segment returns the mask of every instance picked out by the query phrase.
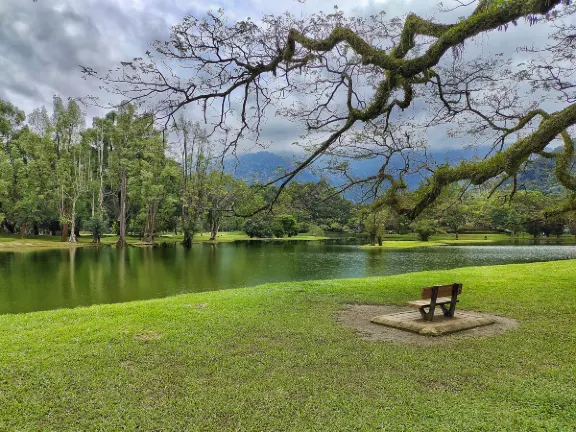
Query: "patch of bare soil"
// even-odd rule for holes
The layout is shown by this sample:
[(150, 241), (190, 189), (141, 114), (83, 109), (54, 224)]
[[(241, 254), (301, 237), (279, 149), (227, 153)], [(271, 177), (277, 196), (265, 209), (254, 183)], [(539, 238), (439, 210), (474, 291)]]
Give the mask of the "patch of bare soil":
[(155, 340), (161, 338), (163, 335), (163, 333), (152, 331), (143, 331), (136, 334), (135, 337), (138, 340), (146, 341), (151, 340)]
[(358, 333), (361, 339), (372, 342), (386, 341), (404, 343), (419, 346), (439, 346), (470, 338), (479, 338), (495, 336), (511, 329), (517, 328), (519, 324), (517, 320), (477, 312), (473, 314), (494, 319), (495, 323), (488, 325), (437, 337), (424, 336), (404, 330), (389, 327), (371, 322), (372, 318), (381, 315), (415, 310), (409, 307), (390, 305), (375, 305), (347, 304), (337, 312), (336, 317), (339, 325), (354, 328)]

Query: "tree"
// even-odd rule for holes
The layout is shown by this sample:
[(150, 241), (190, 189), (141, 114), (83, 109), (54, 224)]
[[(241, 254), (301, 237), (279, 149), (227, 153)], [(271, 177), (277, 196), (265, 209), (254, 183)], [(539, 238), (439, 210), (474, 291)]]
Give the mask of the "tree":
[(284, 233), (289, 237), (296, 236), (298, 233), (298, 225), (294, 215), (285, 214), (277, 217), (278, 221), (282, 227)]
[(446, 210), (444, 216), (444, 222), (449, 228), (453, 230), (457, 237), (459, 232), (459, 231), (467, 222), (467, 209), (460, 203), (453, 205)]
[(521, 230), (523, 226), (523, 220), (520, 213), (510, 206), (499, 207), (494, 208), (491, 213), (491, 219), (492, 223), (496, 228), (505, 230), (511, 233), (513, 236)]
[(182, 167), (182, 188), (180, 196), (182, 212), (182, 229), (184, 234), (183, 245), (190, 248), (194, 235), (200, 227), (199, 225), (207, 204), (206, 186), (210, 162), (210, 155), (208, 147), (208, 138), (206, 132), (200, 127), (199, 123), (194, 123), (188, 120), (184, 116), (180, 116), (174, 123), (173, 127), (181, 141)]
[(436, 233), (436, 223), (429, 219), (421, 219), (414, 222), (411, 226), (413, 230), (417, 233), (419, 239), (424, 242), (428, 241), (430, 236)]
[(25, 120), (25, 113), (15, 106), (8, 102), (0, 99), (0, 137), (2, 137), (5, 145), (9, 142), (12, 135), (23, 123)]
[(390, 223), (392, 218), (392, 212), (387, 209), (380, 209), (379, 211), (374, 211), (367, 215), (365, 223), (365, 228), (369, 235), (370, 245), (375, 246), (376, 240), (381, 247), (383, 243), (383, 236), (386, 229), (386, 225)]
[(544, 223), (543, 230), (546, 236), (554, 235), (558, 238), (564, 233), (567, 220), (563, 217), (557, 216), (552, 218), (547, 219)]
[[(52, 133), (52, 139), (55, 146), (56, 157), (55, 168), (56, 173), (57, 193), (55, 200), (62, 225), (61, 241), (76, 242), (75, 226), (76, 222), (76, 204), (81, 194), (85, 192), (82, 164), (83, 153), (81, 143), (81, 133), (84, 126), (84, 116), (78, 104), (72, 100), (66, 105), (57, 95), (54, 99), (54, 108), (52, 120), (52, 125), (49, 129)], [(73, 231), (69, 233), (70, 223)]]
[(225, 214), (231, 213), (236, 200), (240, 198), (241, 194), (240, 186), (233, 176), (213, 169), (208, 173), (206, 184), (206, 192), (208, 212), (208, 221), (211, 241), (215, 240), (221, 226)]
[(154, 128), (153, 118), (148, 114), (138, 114), (135, 106), (131, 104), (125, 104), (111, 117), (115, 125), (113, 129), (111, 140), (111, 158), (110, 165), (111, 175), (118, 198), (118, 216), (119, 238), (116, 246), (121, 247), (126, 245), (126, 239), (128, 224), (129, 200), (142, 204), (143, 197), (145, 197), (146, 215), (143, 219), (149, 224), (148, 233), (152, 229), (157, 209), (155, 203), (162, 192), (162, 188), (157, 182), (162, 167), (164, 154), (162, 149), (164, 145), (161, 138), (161, 134)]
[(543, 233), (544, 225), (542, 221), (538, 220), (528, 220), (524, 225), (526, 232), (530, 234), (535, 238), (539, 236)]
[(272, 219), (269, 217), (260, 215), (255, 217), (247, 219), (244, 225), (244, 230), (249, 237), (252, 238), (256, 237), (259, 238), (270, 238), (274, 236), (274, 232), (272, 224)]
[[(171, 39), (165, 43), (158, 41), (147, 57), (124, 63), (116, 70), (100, 77), (104, 86), (133, 100), (162, 100), (153, 107), (159, 119), (170, 119), (184, 106), (197, 104), (202, 111), (213, 110), (218, 114), (205, 118), (216, 131), (222, 131), (226, 151), (232, 151), (251, 134), (257, 142), (271, 109), (304, 126), (308, 132), (305, 144), (310, 154), (277, 179), (277, 197), (297, 174), (327, 153), (343, 158), (379, 158), (383, 163), (372, 176), (360, 178), (352, 174), (345, 163), (332, 163), (333, 168), (346, 175), (348, 182), (339, 189), (363, 185), (377, 192), (376, 206), (389, 206), (413, 220), (435, 201), (446, 186), (460, 182), (480, 185), (494, 178), (500, 184), (512, 178), (515, 192), (518, 170), (532, 154), (540, 154), (555, 161), (555, 176), (569, 191), (576, 191), (576, 179), (570, 172), (569, 163), (575, 148), (566, 130), (576, 124), (575, 86), (570, 82), (574, 62), (558, 62), (562, 67), (547, 67), (545, 61), (533, 60), (517, 74), (511, 73), (507, 62), (496, 57), (463, 62), (461, 52), (466, 42), (493, 30), (507, 30), (524, 18), (529, 26), (544, 22), (558, 22), (573, 15), (576, 9), (568, 0), (481, 0), (467, 5), (460, 1), (464, 16), (452, 23), (439, 23), (410, 13), (403, 22), (396, 20), (386, 21), (383, 13), (367, 18), (345, 18), (342, 13), (319, 14), (300, 20), (289, 14), (278, 17), (266, 16), (259, 25), (249, 19), (231, 24), (221, 12), (199, 19), (189, 16), (173, 28)], [(474, 135), (490, 133), (496, 144), (485, 159), (465, 161), (457, 165), (427, 165), (430, 175), (410, 201), (401, 198), (405, 191), (404, 176), (413, 169), (413, 149), (423, 147), (411, 117), (401, 112), (415, 104), (418, 98), (426, 100), (430, 115), (422, 125), (450, 123), (473, 125), (463, 131)], [(558, 110), (550, 113), (530, 101), (523, 100), (516, 91), (518, 80), (567, 96)], [(559, 25), (546, 52), (558, 59), (570, 59), (572, 35), (570, 26)], [(562, 138), (563, 152), (547, 153), (545, 148), (558, 137)], [(576, 208), (576, 197), (572, 194), (558, 211)], [(94, 69), (84, 65), (83, 70), (89, 76), (98, 76)], [(310, 96), (307, 100), (293, 104), (289, 94), (302, 101), (302, 95)], [(391, 162), (396, 156), (405, 164), (395, 168)]]

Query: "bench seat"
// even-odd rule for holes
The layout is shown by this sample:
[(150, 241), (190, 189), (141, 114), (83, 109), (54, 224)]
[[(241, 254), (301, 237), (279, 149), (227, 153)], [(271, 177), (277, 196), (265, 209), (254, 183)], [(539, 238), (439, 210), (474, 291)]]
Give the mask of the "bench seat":
[(423, 288), (422, 292), (421, 299), (408, 302), (408, 305), (414, 307), (418, 308), (421, 315), (424, 320), (429, 321), (433, 320), (436, 307), (440, 306), (445, 317), (454, 317), (456, 305), (458, 301), (457, 297), (462, 293), (462, 283), (454, 283), (449, 285), (439, 285)]
[[(431, 299), (425, 299), (421, 300), (417, 300), (408, 302), (407, 304), (414, 307), (419, 308), (423, 306), (429, 306), (431, 303)], [(436, 301), (436, 305), (445, 304), (451, 303), (451, 297), (438, 297)]]

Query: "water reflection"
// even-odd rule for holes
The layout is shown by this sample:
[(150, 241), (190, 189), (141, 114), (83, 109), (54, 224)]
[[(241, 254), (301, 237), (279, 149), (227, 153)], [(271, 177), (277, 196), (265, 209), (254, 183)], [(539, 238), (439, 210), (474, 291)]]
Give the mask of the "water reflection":
[(129, 247), (121, 250), (111, 247), (72, 249), (24, 253), (0, 253), (0, 313), (15, 313), (103, 303), (111, 303), (163, 297), (186, 292), (195, 292), (249, 286), (270, 282), (374, 276), (475, 265), (488, 265), (576, 258), (576, 246), (475, 246), (399, 249), (361, 249), (355, 246), (339, 245), (333, 241), (324, 243), (316, 242), (245, 242), (233, 244), (194, 245), (190, 250), (172, 245), (153, 249)]

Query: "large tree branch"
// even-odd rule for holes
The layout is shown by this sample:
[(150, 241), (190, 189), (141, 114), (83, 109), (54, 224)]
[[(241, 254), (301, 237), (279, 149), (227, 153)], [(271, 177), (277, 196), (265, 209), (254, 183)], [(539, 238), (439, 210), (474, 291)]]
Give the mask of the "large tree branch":
[(547, 116), (533, 133), (519, 140), (508, 148), (486, 160), (475, 162), (466, 162), (454, 167), (444, 166), (436, 170), (427, 183), (418, 191), (421, 196), (413, 206), (401, 208), (395, 195), (396, 190), (391, 189), (386, 196), (379, 204), (392, 204), (400, 214), (404, 214), (413, 219), (420, 215), (424, 209), (434, 202), (444, 187), (450, 184), (466, 180), (475, 185), (480, 185), (487, 181), (505, 173), (510, 176), (514, 175), (522, 164), (532, 155), (544, 151), (548, 144), (559, 135), (569, 139), (571, 146), (563, 155), (559, 156), (559, 165), (557, 165), (557, 173), (566, 185), (576, 186), (573, 178), (569, 177), (567, 164), (568, 156), (573, 154), (573, 143), (569, 138), (565, 131), (569, 127), (576, 124), (576, 103), (562, 110)]

